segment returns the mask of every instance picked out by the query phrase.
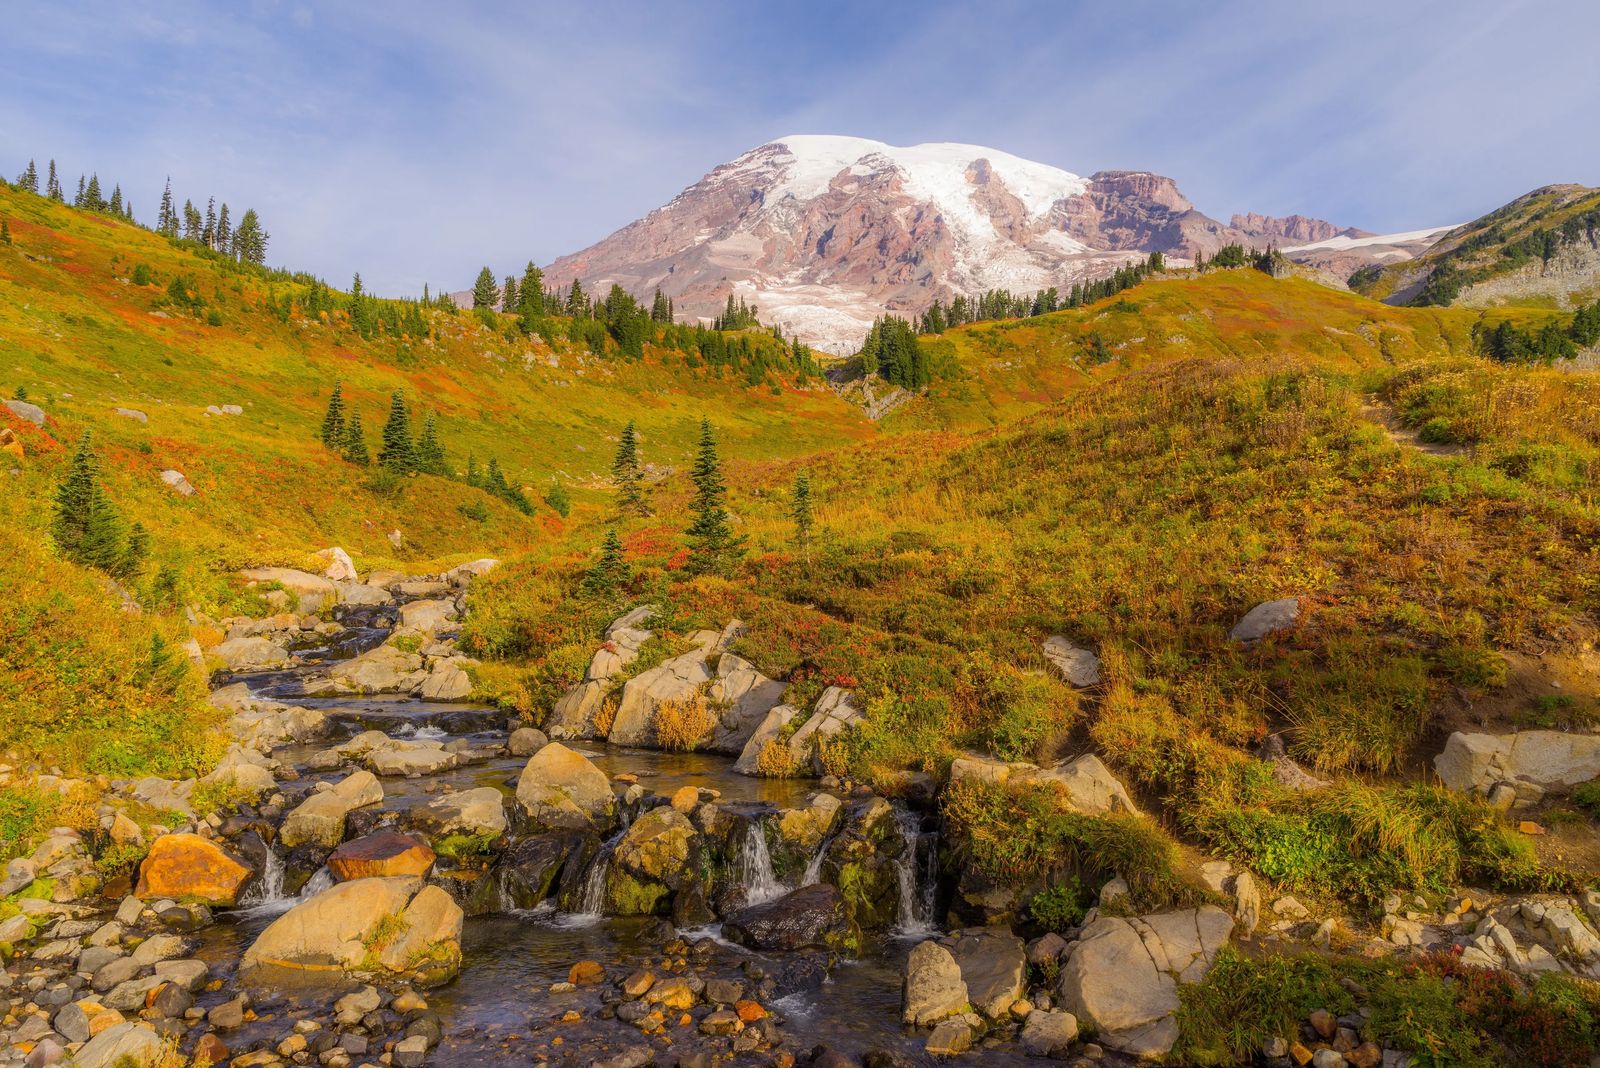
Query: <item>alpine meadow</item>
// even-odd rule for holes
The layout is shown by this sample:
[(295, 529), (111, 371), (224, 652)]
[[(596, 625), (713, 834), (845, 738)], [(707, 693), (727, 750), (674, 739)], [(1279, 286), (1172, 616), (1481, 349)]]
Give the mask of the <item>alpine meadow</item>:
[[(198, 3), (178, 13), (37, 8), (8, 45), (0, 145), (0, 1068), (415, 1068), (433, 1066), (887, 1068), (932, 1065), (1590, 1068), (1600, 1055), (1600, 150), (1572, 134), (1600, 104), (1575, 45), (1600, 27), (1584, 4), (1312, 13), (1250, 2), (1122, 12), (1017, 2), (993, 20), (956, 5), (828, 11), (593, 9), (561, 16), (483, 3), (450, 12)], [(1554, 50), (1527, 84), (1485, 82), (1495, 44)], [(1147, 162), (1181, 171), (1200, 199), (1260, 209), (1213, 216)]]

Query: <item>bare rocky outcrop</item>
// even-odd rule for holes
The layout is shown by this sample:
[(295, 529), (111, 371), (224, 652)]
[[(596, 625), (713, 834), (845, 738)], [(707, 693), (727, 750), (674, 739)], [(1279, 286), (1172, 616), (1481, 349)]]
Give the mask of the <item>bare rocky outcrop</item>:
[(1209, 907), (1136, 917), (1098, 916), (1085, 927), (1062, 968), (1057, 988), (1062, 1007), (1095, 1028), (1099, 1042), (1142, 1059), (1161, 1060), (1177, 1040), (1178, 985), (1202, 980), (1222, 945), (1226, 944), (1234, 928), (1233, 918), (1219, 908)]
[(1124, 786), (1096, 754), (1084, 754), (1045, 769), (1031, 763), (1002, 761), (996, 758), (966, 753), (952, 762), (949, 776), (952, 784), (968, 779), (998, 783), (1017, 782), (1054, 783), (1062, 788), (1066, 802), (1076, 811), (1097, 815), (1113, 812), (1138, 813), (1138, 809)]
[(1600, 735), (1535, 730), (1503, 735), (1462, 732), (1451, 733), (1442, 752), (1434, 759), (1434, 767), (1446, 786), (1459, 791), (1472, 792), (1498, 800), (1497, 790), (1509, 799), (1526, 802), (1538, 801), (1550, 792), (1563, 792), (1578, 784), (1600, 777)]

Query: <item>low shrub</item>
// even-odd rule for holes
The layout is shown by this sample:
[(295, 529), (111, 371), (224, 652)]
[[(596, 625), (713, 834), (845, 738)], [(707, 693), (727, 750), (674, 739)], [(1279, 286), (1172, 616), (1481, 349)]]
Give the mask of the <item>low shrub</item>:
[(1209, 973), (1201, 982), (1179, 986), (1179, 1040), (1171, 1054), (1175, 1063), (1198, 1065), (1233, 1065), (1250, 1063), (1267, 1039), (1297, 1039), (1300, 1025), (1310, 1013), (1321, 1007), (1339, 1015), (1354, 1010), (1353, 996), (1340, 985), (1333, 966), (1319, 956), (1274, 956), (1256, 960), (1248, 959), (1231, 946), (1221, 948)]
[(662, 749), (670, 751), (692, 751), (705, 741), (716, 724), (716, 718), (703, 691), (697, 690), (682, 699), (663, 701), (657, 708), (655, 720), (658, 745)]

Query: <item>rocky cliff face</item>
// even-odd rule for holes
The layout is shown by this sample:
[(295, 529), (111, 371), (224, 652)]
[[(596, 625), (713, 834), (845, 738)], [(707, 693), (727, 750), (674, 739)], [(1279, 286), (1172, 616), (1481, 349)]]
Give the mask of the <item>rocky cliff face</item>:
[(1338, 237), (1362, 238), (1372, 236), (1367, 232), (1351, 227), (1341, 228), (1327, 221), (1295, 214), (1283, 217), (1273, 217), (1252, 213), (1236, 214), (1231, 217), (1229, 226), (1259, 241), (1267, 241), (1280, 245), (1310, 244)]
[[(587, 249), (559, 259), (545, 270), (550, 284), (566, 286), (575, 278), (594, 291), (616, 284), (643, 298), (658, 287), (674, 300), (680, 316), (711, 317), (733, 292), (759, 307), (762, 319), (823, 348), (848, 352), (884, 311), (912, 316), (934, 300), (999, 288), (1025, 293), (1102, 275), (1157, 250), (1179, 261), (1230, 243), (1265, 244), (1246, 230), (1221, 224), (1198, 211), (1170, 178), (1143, 171), (1101, 171), (1088, 178), (991, 149), (960, 144), (927, 144), (902, 148), (860, 138), (789, 136), (759, 147), (715, 169), (665, 205)], [(1331, 224), (1299, 220), (1307, 234)]]

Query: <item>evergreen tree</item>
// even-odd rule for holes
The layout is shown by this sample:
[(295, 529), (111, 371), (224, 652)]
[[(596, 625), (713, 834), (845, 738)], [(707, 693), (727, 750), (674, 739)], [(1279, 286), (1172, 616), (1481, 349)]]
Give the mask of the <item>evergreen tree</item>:
[(631, 420), (622, 432), (612, 469), (612, 479), (617, 491), (617, 509), (622, 514), (646, 515), (648, 511), (643, 492), (643, 475), (638, 452), (638, 440), (635, 425)]
[(217, 216), (215, 208), (215, 197), (210, 197), (205, 214), (202, 235), (202, 241), (209, 248), (216, 249)]
[(526, 321), (545, 315), (542, 271), (530, 260), (525, 267), (519, 289), (519, 312)]
[(216, 237), (216, 250), (227, 255), (233, 249), (233, 232), (231, 228), (229, 208), (225, 202), (220, 206), (218, 218)]
[(24, 172), (19, 176), (17, 184), (25, 191), (34, 194), (39, 194), (39, 179), (34, 160), (30, 159)]
[(567, 297), (565, 310), (567, 315), (574, 317), (587, 317), (589, 313), (589, 301), (578, 279), (574, 278)]
[(727, 490), (722, 477), (715, 438), (709, 419), (703, 419), (697, 455), (690, 473), (696, 488), (691, 508), (694, 517), (687, 532), (690, 540), (688, 568), (693, 573), (701, 574), (725, 572), (742, 555), (744, 538), (732, 535), (725, 503)]
[(371, 462), (361, 422), (359, 411), (352, 410), (345, 422), (345, 435), (343, 445), (343, 459), (358, 466), (366, 466)]
[(113, 214), (119, 216), (124, 215), (124, 208), (123, 195), (119, 184), (115, 184), (113, 189), (108, 206), (108, 210)]
[(86, 431), (81, 437), (66, 474), (57, 488), (51, 529), (52, 537), (65, 556), (80, 564), (97, 568), (120, 578), (137, 572), (147, 551), (148, 540), (140, 526), (132, 532), (126, 531), (100, 481), (98, 456), (93, 450), (91, 433)]
[[(177, 236), (177, 223), (173, 203), (170, 181), (168, 176), (160, 204), (156, 231), (170, 238)], [(52, 182), (53, 180), (53, 162), (52, 164)]]
[(378, 458), (379, 465), (397, 475), (412, 474), (417, 468), (417, 453), (409, 427), (409, 414), (402, 394), (397, 391), (392, 394), (390, 412), (382, 432), (382, 445)]
[(91, 174), (90, 178), (84, 192), (84, 200), (83, 207), (95, 211), (104, 211), (108, 205), (104, 198), (97, 174)]
[(8, 219), (0, 219), (0, 244), (8, 245), (12, 245), (12, 237)]
[(516, 277), (512, 275), (506, 275), (502, 289), (502, 301), (501, 310), (509, 314), (516, 314), (520, 309), (520, 297)]
[(201, 215), (191, 201), (186, 199), (182, 212), (183, 239), (199, 243), (202, 225)]
[(545, 504), (558, 514), (564, 518), (570, 514), (570, 497), (562, 484), (553, 480), (543, 499)]
[(796, 475), (792, 495), (790, 514), (795, 524), (794, 545), (808, 560), (813, 528), (813, 520), (810, 483), (808, 473), (802, 468)]
[(320, 436), (325, 447), (335, 450), (342, 449), (346, 439), (346, 418), (344, 401), (342, 395), (342, 383), (336, 383), (332, 391), (320, 432)]
[(498, 290), (494, 275), (490, 268), (486, 266), (480, 270), (473, 288), (473, 308), (494, 308), (498, 301)]
[(80, 174), (80, 177), (76, 192), (72, 203), (75, 208), (81, 208), (84, 206), (86, 187), (86, 177)]
[(53, 159), (49, 161), (46, 195), (51, 199), (58, 202), (64, 202), (63, 190), (58, 178), (56, 164)]
[(426, 416), (421, 434), (416, 444), (416, 467), (420, 472), (442, 476), (448, 474), (445, 455), (442, 446), (437, 437), (436, 419), (433, 413), (429, 412)]
[(623, 555), (623, 548), (615, 527), (608, 529), (602, 542), (600, 556), (590, 568), (583, 581), (583, 587), (586, 591), (598, 593), (612, 593), (629, 580), (629, 571)]
[(238, 260), (258, 266), (264, 266), (269, 236), (261, 225), (259, 218), (254, 209), (247, 209), (233, 235), (232, 244), (232, 252)]
[(654, 294), (651, 310), (651, 320), (658, 323), (668, 323), (673, 322), (670, 303), (658, 286)]
[(465, 480), (468, 485), (477, 488), (482, 488), (483, 479), (474, 455), (469, 454), (466, 467)]

